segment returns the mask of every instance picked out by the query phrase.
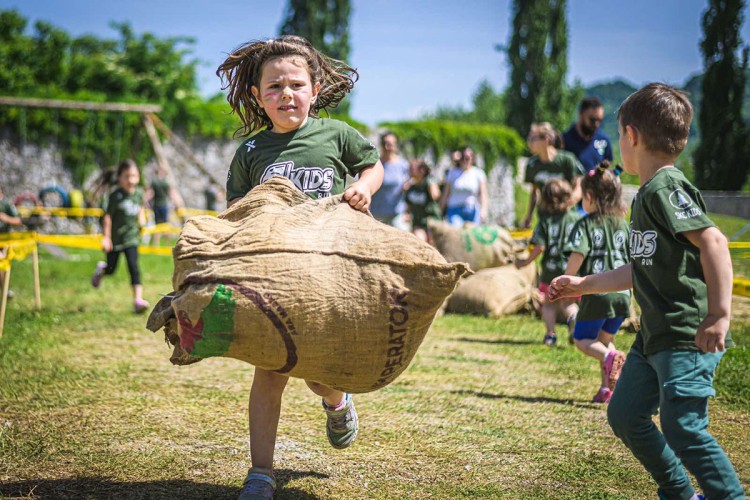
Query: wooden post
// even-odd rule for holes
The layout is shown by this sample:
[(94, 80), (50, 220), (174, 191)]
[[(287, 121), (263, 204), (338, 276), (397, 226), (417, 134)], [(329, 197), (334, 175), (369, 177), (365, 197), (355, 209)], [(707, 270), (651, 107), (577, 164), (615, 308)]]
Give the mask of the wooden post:
[(170, 173), (170, 167), (155, 129), (153, 121), (152, 121), (149, 113), (144, 113), (142, 121), (151, 142), (160, 169), (164, 170), (166, 173)]
[(35, 297), (35, 310), (40, 312), (41, 308), (41, 300), (40, 285), (39, 266), (38, 251), (38, 247), (35, 242), (34, 249), (32, 254), (33, 270), (34, 277)]
[(8, 300), (7, 295), (9, 288), (10, 275), (11, 271), (11, 266), (9, 266), (7, 271), (5, 271), (4, 276), (2, 288), (2, 298), (0, 306), (0, 337), (2, 337), (3, 332), (7, 301)]
[(182, 139), (175, 134), (153, 113), (146, 113), (146, 114), (157, 128), (159, 128), (166, 137), (172, 141), (175, 148), (183, 157), (195, 165), (199, 171), (206, 175), (213, 184), (221, 189), (222, 189), (226, 186), (220, 180), (216, 179), (210, 171), (204, 167), (193, 153), (189, 145), (185, 143)]

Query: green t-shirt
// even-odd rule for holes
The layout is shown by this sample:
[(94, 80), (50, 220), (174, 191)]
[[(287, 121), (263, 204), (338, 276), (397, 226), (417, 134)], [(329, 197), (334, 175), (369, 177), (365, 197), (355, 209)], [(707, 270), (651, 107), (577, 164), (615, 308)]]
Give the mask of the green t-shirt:
[(348, 124), (337, 120), (309, 118), (305, 124), (297, 130), (286, 133), (276, 133), (264, 130), (244, 141), (237, 150), (230, 166), (227, 182), (227, 201), (244, 196), (254, 187), (275, 176), (287, 177), (301, 190), (314, 199), (323, 198), (344, 192), (346, 175), (356, 176), (364, 168), (377, 163), (379, 155), (375, 146)]
[(167, 180), (165, 179), (154, 178), (151, 183), (151, 187), (153, 191), (154, 195), (152, 202), (153, 207), (167, 207), (169, 199), (170, 186)]
[(440, 219), (441, 215), (440, 208), (437, 201), (432, 199), (429, 189), (430, 184), (434, 184), (434, 180), (430, 177), (426, 177), (420, 183), (410, 186), (405, 195), (405, 200), (411, 215), (413, 227), (420, 228), (426, 228), (428, 219)]
[[(714, 226), (705, 213), (705, 205), (700, 193), (677, 168), (671, 167), (658, 171), (637, 193), (632, 205), (630, 246), (635, 297), (642, 310), (641, 329), (636, 338), (635, 345), (645, 356), (668, 349), (699, 350), (694, 343), (697, 328), (707, 314), (707, 291), (698, 249), (680, 233)], [(727, 333), (725, 345), (732, 346), (731, 334)]]
[(567, 265), (567, 259), (563, 251), (565, 242), (576, 223), (581, 216), (574, 208), (564, 213), (558, 214), (540, 214), (538, 222), (534, 229), (530, 242), (535, 245), (544, 247), (541, 263), (541, 270), (539, 281), (548, 284), (556, 277), (563, 274)]
[(128, 247), (138, 246), (140, 242), (140, 225), (138, 219), (138, 215), (144, 203), (144, 191), (138, 186), (133, 194), (126, 193), (123, 189), (118, 187), (110, 193), (105, 206), (105, 210), (106, 214), (110, 215), (112, 224), (111, 234), (113, 250), (118, 251)]
[[(0, 199), (0, 212), (1, 212), (11, 217), (19, 217), (19, 213), (14, 205), (4, 197)], [(0, 222), (0, 233), (8, 233), (10, 230), (10, 225), (4, 222)]]
[[(583, 255), (584, 259), (578, 272), (578, 276), (586, 276), (613, 270), (625, 265), (630, 261), (628, 247), (629, 228), (627, 222), (622, 217), (608, 216), (587, 215), (578, 221), (565, 245), (565, 254), (569, 257), (571, 253), (578, 253)], [(577, 318), (584, 321), (617, 317), (629, 317), (630, 297), (630, 289), (621, 292), (584, 295), (581, 300)]]
[(551, 179), (564, 179), (571, 183), (575, 178), (584, 175), (584, 170), (581, 164), (575, 155), (567, 151), (562, 150), (558, 150), (556, 156), (549, 162), (543, 163), (538, 156), (532, 156), (528, 162), (525, 174), (524, 181), (532, 184), (541, 190), (546, 182)]

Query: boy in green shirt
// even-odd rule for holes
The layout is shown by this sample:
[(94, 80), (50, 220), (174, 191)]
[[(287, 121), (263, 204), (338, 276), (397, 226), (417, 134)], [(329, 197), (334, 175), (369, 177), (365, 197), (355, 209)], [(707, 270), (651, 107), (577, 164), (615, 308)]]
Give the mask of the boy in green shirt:
[[(707, 498), (746, 498), (733, 466), (716, 440), (708, 431), (708, 397), (716, 395), (712, 385), (715, 370), (726, 348), (733, 346), (729, 329), (732, 287), (732, 266), (726, 238), (705, 215), (705, 205), (699, 192), (673, 164), (686, 145), (693, 108), (684, 93), (664, 84), (652, 83), (628, 97), (618, 111), (620, 146), (625, 171), (639, 176), (641, 186), (632, 204), (630, 247), (631, 263), (609, 272), (582, 277), (562, 276), (553, 280), (549, 290), (551, 298), (617, 291), (633, 287), (636, 299), (642, 308), (641, 329), (628, 355), (608, 410), (609, 425), (656, 481), (660, 498), (698, 499), (683, 466), (694, 475)], [(661, 431), (651, 420), (656, 411), (660, 413)]]
[[(11, 226), (18, 226), (22, 225), (22, 221), (14, 204), (9, 200), (4, 197), (2, 190), (0, 188), (0, 233), (9, 233)], [(5, 277), (5, 273), (0, 270), (0, 286), (1, 288)], [(5, 257), (6, 248), (0, 248), (0, 258)], [(7, 294), (7, 298), (12, 298), (14, 295), (12, 291), (8, 289)]]

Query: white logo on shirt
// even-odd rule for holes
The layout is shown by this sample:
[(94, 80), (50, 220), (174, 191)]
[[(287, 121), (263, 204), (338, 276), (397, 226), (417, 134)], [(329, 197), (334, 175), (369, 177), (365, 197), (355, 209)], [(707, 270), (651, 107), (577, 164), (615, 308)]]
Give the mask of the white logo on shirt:
[(319, 198), (323, 197), (330, 196), (330, 192), (333, 187), (334, 173), (334, 169), (330, 168), (306, 167), (294, 168), (294, 161), (290, 161), (272, 164), (267, 166), (261, 177), (260, 182), (264, 183), (274, 176), (281, 176), (289, 178), (295, 185), (299, 189), (304, 192), (313, 192), (317, 193)]
[(624, 247), (626, 239), (625, 231), (619, 230), (617, 231), (616, 231), (613, 237), (613, 241), (615, 249), (620, 250)]
[(549, 234), (551, 238), (556, 238), (559, 236), (560, 232), (560, 226), (556, 224), (553, 224), (549, 226)]
[(249, 152), (256, 147), (255, 144), (255, 140), (250, 140), (245, 144), (247, 147), (247, 152)]
[(593, 244), (594, 248), (602, 248), (604, 245), (604, 231), (601, 229), (596, 228), (593, 232), (592, 236)]
[(633, 258), (642, 258), (641, 265), (651, 265), (654, 261), (649, 257), (653, 256), (657, 248), (657, 233), (652, 230), (642, 232), (633, 230), (630, 236), (630, 240), (631, 254)]
[(606, 150), (607, 145), (607, 141), (603, 139), (599, 139), (594, 141), (594, 147), (601, 156), (604, 156), (604, 154)]
[(684, 210), (691, 206), (693, 203), (692, 199), (682, 190), (678, 188), (672, 192), (669, 196), (669, 201), (672, 206), (677, 209)]

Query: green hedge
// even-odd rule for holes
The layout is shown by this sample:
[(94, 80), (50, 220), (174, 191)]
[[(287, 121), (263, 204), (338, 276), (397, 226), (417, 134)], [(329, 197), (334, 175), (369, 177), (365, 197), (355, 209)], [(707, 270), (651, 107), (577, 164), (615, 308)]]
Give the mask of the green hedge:
[(483, 124), (476, 124), (431, 120), (421, 121), (386, 122), (379, 125), (396, 134), (401, 142), (409, 143), (414, 149), (415, 154), (420, 155), (430, 149), (437, 157), (446, 152), (458, 149), (466, 145), (470, 146), (483, 157), (486, 169), (491, 168), (498, 160), (502, 159), (511, 164), (515, 171), (516, 159), (525, 152), (525, 142), (514, 130), (506, 126)]

